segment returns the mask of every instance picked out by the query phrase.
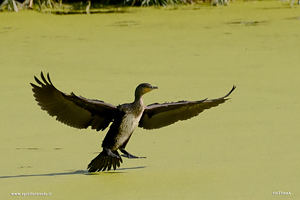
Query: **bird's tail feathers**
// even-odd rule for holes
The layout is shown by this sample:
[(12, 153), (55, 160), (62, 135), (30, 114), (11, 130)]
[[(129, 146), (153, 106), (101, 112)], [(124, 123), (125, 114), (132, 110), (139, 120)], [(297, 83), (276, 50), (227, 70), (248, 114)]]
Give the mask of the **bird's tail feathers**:
[(103, 149), (103, 151), (96, 157), (92, 160), (88, 166), (88, 171), (91, 172), (105, 171), (106, 170), (108, 171), (112, 169), (113, 168), (114, 170), (119, 167), (120, 167), (120, 163), (122, 163), (122, 159), (117, 151), (115, 151), (111, 152), (110, 149), (108, 153), (107, 149)]

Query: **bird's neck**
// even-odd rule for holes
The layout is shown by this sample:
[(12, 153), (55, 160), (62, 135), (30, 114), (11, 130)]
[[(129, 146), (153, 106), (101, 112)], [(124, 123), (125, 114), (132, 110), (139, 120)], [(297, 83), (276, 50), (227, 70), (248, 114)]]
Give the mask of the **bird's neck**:
[(137, 95), (136, 93), (135, 98), (135, 99), (133, 103), (133, 104), (138, 107), (143, 107), (144, 106), (143, 101), (142, 95)]

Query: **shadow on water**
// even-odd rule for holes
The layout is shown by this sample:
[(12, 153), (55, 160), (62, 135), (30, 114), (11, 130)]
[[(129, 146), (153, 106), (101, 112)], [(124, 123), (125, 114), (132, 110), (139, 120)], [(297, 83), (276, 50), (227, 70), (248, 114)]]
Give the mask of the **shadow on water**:
[(20, 175), (4, 176), (0, 176), (0, 179), (11, 178), (16, 178), (31, 177), (35, 177), (52, 176), (56, 176), (73, 175), (79, 174), (86, 175), (101, 175), (102, 173), (109, 174), (114, 174), (127, 173), (122, 171), (126, 170), (139, 169), (146, 168), (146, 166), (141, 166), (139, 167), (125, 168), (121, 168), (114, 170), (116, 171), (96, 172), (90, 173), (86, 170), (79, 170), (68, 172), (53, 173), (43, 174), (38, 174)]
[(288, 20), (300, 20), (300, 17), (292, 17), (290, 18), (285, 18)]
[(232, 22), (227, 22), (228, 25), (237, 25), (252, 26), (256, 26), (258, 25), (267, 23), (267, 21), (234, 21)]

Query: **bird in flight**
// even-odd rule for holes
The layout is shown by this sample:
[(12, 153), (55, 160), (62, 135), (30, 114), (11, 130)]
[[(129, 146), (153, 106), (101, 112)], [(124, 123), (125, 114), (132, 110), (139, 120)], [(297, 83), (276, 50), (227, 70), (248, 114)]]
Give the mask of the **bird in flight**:
[(48, 72), (47, 80), (41, 71), (41, 80), (34, 76), (35, 80), (38, 85), (31, 83), (32, 89), (35, 99), (43, 110), (47, 111), (50, 116), (55, 116), (57, 120), (69, 126), (80, 129), (85, 129), (89, 127), (98, 131), (104, 131), (110, 125), (109, 129), (102, 143), (103, 151), (88, 164), (88, 172), (94, 172), (115, 169), (123, 162), (118, 150), (122, 152), (122, 156), (128, 158), (144, 158), (130, 154), (125, 148), (136, 126), (149, 130), (161, 128), (172, 124), (176, 122), (189, 119), (196, 116), (205, 110), (219, 105), (225, 102), (236, 87), (234, 85), (229, 93), (220, 98), (212, 99), (206, 99), (195, 101), (182, 101), (160, 104), (156, 103), (145, 106), (143, 102), (143, 95), (159, 88), (146, 83), (142, 83), (138, 85), (135, 91), (135, 100), (131, 103), (127, 103), (116, 106), (109, 104), (99, 100), (89, 99), (76, 95), (73, 93), (67, 94), (58, 90), (52, 83)]

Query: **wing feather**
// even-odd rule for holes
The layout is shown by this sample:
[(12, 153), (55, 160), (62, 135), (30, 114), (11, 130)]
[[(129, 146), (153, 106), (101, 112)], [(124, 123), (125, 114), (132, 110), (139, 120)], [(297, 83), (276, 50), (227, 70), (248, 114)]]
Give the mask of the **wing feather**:
[(218, 105), (224, 103), (227, 99), (226, 98), (232, 93), (236, 86), (233, 86), (230, 92), (226, 95), (220, 98), (208, 100), (209, 99), (205, 99), (197, 101), (182, 101), (169, 103), (157, 104), (159, 103), (149, 105), (146, 107), (139, 123), (139, 127), (146, 129), (155, 129), (170, 125), (178, 121), (186, 120), (196, 116), (200, 113), (207, 109), (218, 106)]
[(69, 126), (81, 129), (91, 126), (92, 129), (100, 130), (104, 130), (113, 120), (115, 115), (118, 112), (117, 107), (98, 100), (92, 100), (84, 98), (85, 97), (78, 96), (73, 93), (69, 95), (58, 90), (52, 83), (48, 72), (47, 76), (47, 80), (41, 71), (41, 81), (36, 77), (34, 77), (38, 85), (31, 83), (33, 93), (36, 100), (43, 110), (47, 111), (50, 116), (55, 116), (57, 120)]

